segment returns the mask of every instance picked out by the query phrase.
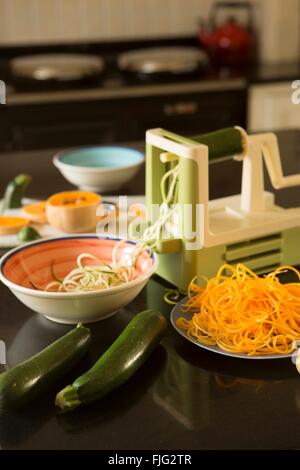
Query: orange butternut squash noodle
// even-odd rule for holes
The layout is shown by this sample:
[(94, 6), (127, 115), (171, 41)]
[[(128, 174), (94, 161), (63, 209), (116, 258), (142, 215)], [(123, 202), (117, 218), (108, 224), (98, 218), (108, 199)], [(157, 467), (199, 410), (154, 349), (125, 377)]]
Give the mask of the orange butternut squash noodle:
[[(282, 354), (290, 354), (296, 349), (296, 340), (300, 340), (300, 283), (296, 282), (283, 284), (277, 275), (290, 271), (294, 272), (300, 282), (300, 273), (296, 268), (289, 266), (282, 266), (264, 277), (260, 277), (244, 265), (240, 263), (235, 266), (225, 264), (218, 270), (217, 275), (209, 280), (202, 277), (206, 285), (200, 285), (195, 277), (191, 282), (188, 289), (188, 300), (183, 311), (183, 316), (177, 320), (177, 326), (186, 331), (188, 335), (205, 345), (215, 345), (226, 351), (234, 353), (244, 353), (250, 356), (259, 355)], [(194, 312), (191, 320), (184, 317), (185, 313)]]

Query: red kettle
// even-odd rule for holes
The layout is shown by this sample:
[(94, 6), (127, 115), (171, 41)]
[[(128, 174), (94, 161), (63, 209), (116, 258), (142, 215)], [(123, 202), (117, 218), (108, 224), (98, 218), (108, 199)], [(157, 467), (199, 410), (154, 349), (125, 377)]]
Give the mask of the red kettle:
[[(213, 6), (210, 17), (209, 28), (203, 22), (199, 33), (199, 39), (201, 47), (207, 50), (214, 64), (221, 66), (243, 66), (253, 62), (255, 55), (256, 38), (254, 33), (253, 24), (253, 14), (252, 5), (247, 2), (224, 2), (218, 1)], [(232, 9), (243, 9), (247, 11), (248, 17), (247, 27), (236, 20), (232, 13)], [(224, 23), (217, 25), (217, 17), (221, 9), (231, 9), (231, 14)]]

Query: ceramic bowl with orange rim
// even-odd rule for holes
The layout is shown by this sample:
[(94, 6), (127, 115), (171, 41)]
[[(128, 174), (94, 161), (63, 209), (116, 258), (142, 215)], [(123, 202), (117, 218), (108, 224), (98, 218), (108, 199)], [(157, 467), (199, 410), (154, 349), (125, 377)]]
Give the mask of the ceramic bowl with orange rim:
[[(83, 253), (88, 253), (95, 256), (106, 263), (111, 265), (113, 249), (120, 240), (108, 237), (100, 238), (94, 235), (77, 235), (79, 236), (63, 237), (35, 241), (14, 249), (3, 256), (0, 261), (0, 279), (14, 294), (22, 303), (36, 312), (55, 322), (70, 324), (95, 322), (111, 316), (129, 303), (138, 295), (157, 268), (158, 262), (157, 256), (145, 249), (140, 252), (136, 265), (138, 272), (137, 278), (127, 283), (99, 290), (72, 292), (51, 292), (43, 290), (49, 282), (53, 281), (53, 265), (55, 269), (55, 275), (59, 278), (64, 278), (76, 265), (76, 258)], [(127, 241), (118, 248), (118, 257), (122, 256), (123, 250), (129, 251), (135, 249), (135, 242)]]

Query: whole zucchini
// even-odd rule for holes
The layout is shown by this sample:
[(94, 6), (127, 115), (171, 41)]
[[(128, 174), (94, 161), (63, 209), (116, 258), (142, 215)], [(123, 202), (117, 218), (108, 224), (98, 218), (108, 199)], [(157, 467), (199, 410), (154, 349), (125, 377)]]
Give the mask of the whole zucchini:
[(27, 187), (31, 180), (31, 176), (24, 174), (20, 174), (15, 177), (12, 181), (10, 181), (6, 188), (4, 195), (2, 209), (2, 213), (7, 209), (21, 208), (22, 204), (22, 199), (24, 196)]
[(147, 310), (136, 315), (127, 326), (116, 340), (94, 365), (91, 369), (77, 379), (70, 385), (57, 394), (56, 400), (55, 404), (65, 411), (73, 410), (82, 404), (86, 404), (98, 400), (128, 380), (146, 360), (160, 341), (167, 327), (167, 323), (163, 315), (157, 311)]
[(18, 232), (17, 237), (20, 242), (25, 243), (27, 242), (36, 240), (41, 238), (41, 236), (38, 231), (34, 228), (29, 226), (25, 226)]
[(35, 398), (48, 387), (54, 384), (70, 370), (86, 352), (89, 346), (91, 337), (89, 329), (79, 324), (78, 326), (40, 352), (13, 368), (6, 371), (0, 375), (0, 410), (14, 408), (19, 408)]

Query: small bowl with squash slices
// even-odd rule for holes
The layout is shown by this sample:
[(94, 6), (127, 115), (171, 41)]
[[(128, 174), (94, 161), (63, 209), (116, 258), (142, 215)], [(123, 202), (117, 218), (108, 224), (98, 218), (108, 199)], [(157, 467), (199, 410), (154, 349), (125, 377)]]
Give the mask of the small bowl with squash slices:
[(77, 235), (66, 237), (58, 237), (50, 239), (34, 241), (10, 251), (0, 259), (0, 279), (22, 303), (36, 312), (55, 322), (68, 324), (87, 323), (102, 320), (114, 314), (133, 300), (141, 291), (157, 268), (158, 262), (157, 256), (146, 248), (141, 247), (134, 242), (108, 237), (99, 237), (95, 235)]

